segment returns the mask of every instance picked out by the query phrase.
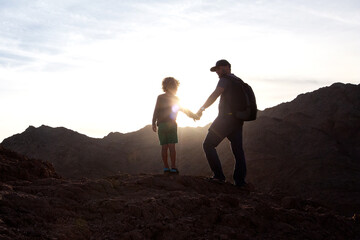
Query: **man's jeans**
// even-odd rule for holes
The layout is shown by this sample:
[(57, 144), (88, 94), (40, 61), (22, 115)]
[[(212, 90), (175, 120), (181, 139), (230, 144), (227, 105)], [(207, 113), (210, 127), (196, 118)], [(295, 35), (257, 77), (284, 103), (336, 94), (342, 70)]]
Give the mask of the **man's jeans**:
[[(219, 134), (216, 130), (216, 126), (210, 128), (208, 134), (205, 139), (203, 146), (207, 159), (209, 163), (210, 167), (214, 174), (214, 178), (225, 180), (220, 160), (217, 153), (216, 148), (225, 137), (227, 137), (231, 143), (232, 152), (235, 158), (235, 165), (233, 178), (236, 185), (240, 186), (245, 184), (246, 170), (246, 163), (243, 148), (242, 130), (242, 126), (237, 125), (235, 128), (232, 123), (228, 125), (224, 125), (229, 129), (233, 128), (234, 130), (226, 136)], [(218, 121), (220, 119), (216, 119), (213, 124), (220, 125), (226, 124), (222, 120)]]

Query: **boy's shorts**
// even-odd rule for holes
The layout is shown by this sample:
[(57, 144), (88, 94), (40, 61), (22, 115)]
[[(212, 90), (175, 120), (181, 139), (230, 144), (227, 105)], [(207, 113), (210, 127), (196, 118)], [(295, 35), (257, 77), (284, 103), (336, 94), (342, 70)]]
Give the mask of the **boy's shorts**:
[(160, 144), (160, 145), (173, 144), (178, 143), (177, 128), (177, 123), (175, 122), (165, 122), (163, 123), (159, 123), (158, 126), (158, 133)]

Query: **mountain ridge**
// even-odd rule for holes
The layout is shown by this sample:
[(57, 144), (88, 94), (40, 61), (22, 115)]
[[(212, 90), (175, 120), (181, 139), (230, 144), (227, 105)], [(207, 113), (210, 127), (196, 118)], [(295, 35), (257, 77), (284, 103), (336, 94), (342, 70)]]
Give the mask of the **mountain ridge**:
[[(281, 191), (306, 198), (312, 197), (332, 207), (343, 214), (350, 215), (360, 210), (360, 178), (358, 172), (360, 172), (360, 132), (360, 85), (335, 83), (335, 84), (298, 96), (292, 101), (261, 111), (257, 120), (244, 123), (244, 147), (247, 159), (248, 171), (248, 180), (265, 192)], [(161, 173), (162, 166), (157, 136), (148, 125), (138, 131), (125, 134), (111, 133), (100, 140), (78, 136), (74, 139), (68, 139), (74, 132), (55, 135), (47, 134), (40, 137), (33, 133), (26, 132), (6, 139), (1, 143), (4, 147), (31, 157), (48, 160), (52, 163), (61, 176), (76, 178), (86, 177), (97, 178), (115, 174), (119, 172), (135, 174), (142, 173)], [(202, 142), (207, 133), (208, 126), (195, 128), (179, 128), (179, 144), (177, 144), (178, 166), (182, 175), (210, 175), (211, 173), (202, 149)], [(227, 141), (224, 141), (217, 147), (227, 179), (231, 181), (234, 161)]]

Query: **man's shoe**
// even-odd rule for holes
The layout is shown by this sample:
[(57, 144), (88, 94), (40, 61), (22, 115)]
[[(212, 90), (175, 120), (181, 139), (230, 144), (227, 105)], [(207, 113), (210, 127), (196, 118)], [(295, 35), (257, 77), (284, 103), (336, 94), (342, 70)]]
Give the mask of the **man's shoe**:
[(236, 187), (241, 188), (247, 185), (247, 183), (245, 182), (243, 183), (234, 183), (234, 187), (235, 185)]
[(222, 184), (226, 183), (226, 180), (225, 179), (221, 179), (213, 177), (210, 177), (205, 179), (207, 180), (214, 183)]
[(234, 186), (238, 188), (240, 190), (242, 190), (250, 192), (255, 191), (255, 187), (251, 184), (247, 183), (242, 183), (244, 184), (234, 184)]

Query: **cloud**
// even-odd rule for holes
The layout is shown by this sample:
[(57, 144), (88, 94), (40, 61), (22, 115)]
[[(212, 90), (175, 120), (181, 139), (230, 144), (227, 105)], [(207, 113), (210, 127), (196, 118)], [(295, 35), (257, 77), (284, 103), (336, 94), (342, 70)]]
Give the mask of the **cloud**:
[(16, 63), (16, 65), (20, 65), (34, 60), (33, 58), (23, 55), (14, 53), (14, 52), (3, 50), (0, 49), (0, 65), (3, 65), (8, 66), (13, 64)]
[[(88, 1), (63, 1), (59, 2), (47, 1), (17, 1), (10, 4), (7, 0), (6, 2), (1, 2), (0, 19), (0, 43), (7, 49), (7, 53), (2, 52), (0, 56), (14, 63), (18, 62), (23, 64), (26, 59), (30, 62), (37, 59), (35, 56), (39, 54), (55, 55), (64, 52), (65, 49), (70, 46), (85, 44), (102, 39), (107, 39), (117, 35), (117, 33), (126, 31), (126, 27), (123, 23), (127, 16), (127, 5), (118, 4), (117, 1), (107, 1), (108, 6), (103, 2), (94, 1), (90, 5)], [(32, 55), (35, 57), (28, 57)]]

